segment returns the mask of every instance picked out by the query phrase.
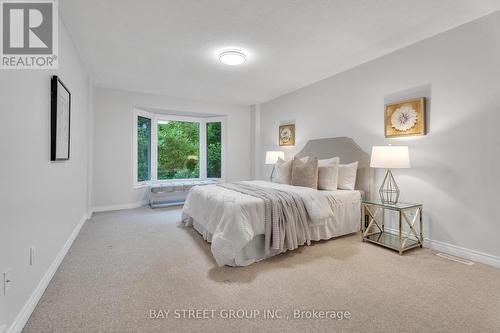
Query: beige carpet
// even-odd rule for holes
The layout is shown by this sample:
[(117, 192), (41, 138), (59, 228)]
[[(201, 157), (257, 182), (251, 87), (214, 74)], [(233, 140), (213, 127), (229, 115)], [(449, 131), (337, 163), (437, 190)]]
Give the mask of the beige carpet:
[[(249, 332), (270, 331), (297, 332), (301, 331), (348, 332), (500, 332), (500, 270), (481, 264), (469, 266), (444, 259), (425, 249), (409, 252), (403, 256), (375, 245), (361, 242), (359, 235), (323, 242), (243, 268), (216, 267), (208, 245), (194, 230), (180, 225), (180, 209), (140, 209), (96, 214), (85, 225), (39, 303), (23, 332)], [(292, 319), (294, 310), (343, 310), (352, 313), (352, 319)], [(173, 311), (186, 309), (215, 310), (213, 319), (175, 319)], [(260, 310), (256, 319), (222, 319), (227, 310)], [(150, 310), (170, 310), (169, 319), (150, 319)], [(282, 310), (283, 319), (264, 319), (262, 313), (266, 310)]]

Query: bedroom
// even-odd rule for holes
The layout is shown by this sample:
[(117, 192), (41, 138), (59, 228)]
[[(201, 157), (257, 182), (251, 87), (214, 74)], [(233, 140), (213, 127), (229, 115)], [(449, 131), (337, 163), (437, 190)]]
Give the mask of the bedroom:
[[(0, 72), (1, 140), (2, 158), (0, 240), (0, 332), (172, 332), (293, 331), (400, 332), (496, 332), (500, 330), (500, 252), (496, 206), (499, 201), (497, 171), (500, 143), (496, 128), (500, 120), (500, 2), (484, 0), (392, 1), (235, 1), (105, 1), (62, 0), (17, 2), (1, 1), (2, 57)], [(30, 44), (50, 46), (52, 53), (29, 50)], [(29, 44), (24, 57), (9, 48)], [(375, 244), (386, 231), (389, 248)], [(28, 7), (35, 2), (55, 5), (47, 12), (44, 7)], [(51, 23), (52, 36), (36, 26)], [(400, 115), (405, 122), (398, 130), (393, 115)], [(26, 59), (40, 59), (27, 68)], [(17, 35), (10, 30), (25, 27)]]

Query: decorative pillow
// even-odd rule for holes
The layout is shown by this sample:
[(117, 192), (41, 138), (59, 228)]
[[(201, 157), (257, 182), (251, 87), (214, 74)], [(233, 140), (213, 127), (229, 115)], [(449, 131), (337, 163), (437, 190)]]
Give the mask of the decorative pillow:
[(321, 160), (318, 161), (318, 189), (321, 190), (331, 190), (329, 191), (337, 190), (338, 183), (338, 179), (339, 165), (340, 161), (338, 157), (333, 158)]
[(275, 165), (275, 171), (274, 176), (272, 180), (272, 182), (283, 184), (290, 184), (291, 179), (292, 165), (293, 161), (292, 160), (288, 161), (286, 161), (279, 157)]
[(338, 188), (348, 190), (354, 190), (356, 181), (357, 171), (358, 165), (358, 161), (348, 164), (340, 164), (338, 172)]
[(332, 157), (334, 158), (324, 159), (318, 160), (318, 164), (319, 166), (323, 166), (334, 163), (339, 164), (340, 162), (340, 161), (339, 157)]
[(306, 162), (301, 159), (295, 157), (293, 161), (292, 168), (292, 176), (291, 185), (307, 187), (317, 189), (318, 183), (318, 158), (308, 158)]

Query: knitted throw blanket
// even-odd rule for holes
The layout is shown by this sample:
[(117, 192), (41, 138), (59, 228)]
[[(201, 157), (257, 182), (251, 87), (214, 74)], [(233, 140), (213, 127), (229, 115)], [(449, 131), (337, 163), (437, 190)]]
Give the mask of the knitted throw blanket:
[(231, 190), (262, 199), (265, 207), (264, 219), (265, 227), (265, 250), (267, 255), (271, 248), (280, 251), (296, 249), (300, 244), (307, 243), (309, 246), (311, 240), (308, 226), (307, 211), (302, 197), (296, 193), (289, 192), (242, 182), (235, 182), (231, 183), (222, 183), (216, 185)]

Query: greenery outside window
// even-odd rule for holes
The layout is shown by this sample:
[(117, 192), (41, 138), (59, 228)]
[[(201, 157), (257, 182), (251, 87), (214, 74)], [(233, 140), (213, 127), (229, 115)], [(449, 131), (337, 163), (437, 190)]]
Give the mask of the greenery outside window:
[(139, 116), (138, 115), (137, 122), (137, 170), (138, 168), (137, 181), (142, 182), (147, 181), (151, 179), (151, 119)]
[(224, 178), (224, 117), (188, 117), (173, 115), (156, 114), (137, 110), (134, 113), (134, 136), (133, 140), (134, 154), (134, 176), (133, 183), (137, 186), (147, 185), (151, 181), (165, 181), (183, 179)]
[(221, 168), (222, 146), (222, 122), (206, 122), (207, 146), (207, 178), (221, 178)]
[(176, 121), (159, 121), (157, 131), (157, 176), (158, 180), (173, 179), (184, 179), (199, 178), (199, 139), (200, 125), (198, 122)]

